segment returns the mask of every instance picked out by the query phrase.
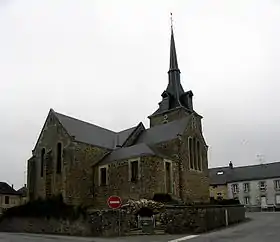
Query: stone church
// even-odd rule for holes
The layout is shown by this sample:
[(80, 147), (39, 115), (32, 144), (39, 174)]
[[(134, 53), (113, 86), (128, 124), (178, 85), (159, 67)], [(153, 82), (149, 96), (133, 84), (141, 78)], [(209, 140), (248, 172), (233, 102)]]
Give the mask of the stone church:
[(208, 163), (207, 154), (208, 147), (203, 137), (201, 121), (202, 117), (194, 110), (192, 99), (193, 95), (192, 91), (185, 92), (181, 84), (173, 31), (171, 31), (170, 56), (170, 64), (168, 74), (168, 85), (162, 94), (158, 109), (148, 117), (150, 121), (150, 128), (145, 128), (141, 121), (137, 126), (118, 132), (112, 131), (54, 111), (50, 110), (44, 125), (32, 153), (32, 157), (28, 161), (28, 189), (29, 199), (46, 198), (60, 193), (67, 204), (88, 206), (97, 208), (106, 207), (108, 197), (112, 195), (119, 195), (124, 202), (128, 199), (136, 199), (143, 198), (152, 199), (155, 194), (168, 194), (186, 203), (208, 201), (209, 197)]

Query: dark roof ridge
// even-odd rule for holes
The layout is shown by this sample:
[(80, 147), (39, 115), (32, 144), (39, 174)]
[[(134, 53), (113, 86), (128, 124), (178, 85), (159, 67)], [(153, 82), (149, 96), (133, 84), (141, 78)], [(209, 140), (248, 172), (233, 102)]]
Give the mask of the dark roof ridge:
[(143, 122), (140, 122), (136, 125), (132, 126), (132, 127), (117, 131), (114, 131), (103, 127), (95, 124), (93, 123), (89, 123), (91, 122), (87, 121), (71, 116), (55, 111), (52, 109), (51, 109), (54, 113), (55, 114), (61, 115), (68, 118), (81, 122), (85, 123), (86, 124), (95, 126), (104, 130), (109, 131), (116, 134), (126, 131), (128, 131), (130, 129), (135, 128), (141, 123)]
[(20, 193), (18, 192), (11, 186), (6, 182), (0, 182), (0, 194), (15, 195), (20, 195)]
[(230, 168), (227, 166), (222, 166), (218, 167), (214, 167), (208, 169), (210, 170), (212, 170), (223, 169)]
[(252, 167), (263, 166), (275, 164), (280, 163), (279, 161), (274, 161), (276, 162), (271, 162), (260, 164), (249, 165), (245, 166), (247, 165), (241, 166), (237, 166), (232, 169), (237, 168), (243, 168)]
[[(118, 134), (122, 132), (124, 132), (137, 127), (139, 124), (136, 125), (131, 127), (132, 128), (126, 128), (128, 129), (121, 130), (115, 133)], [(113, 130), (113, 132), (114, 132), (114, 131)]]
[[(276, 161), (274, 162), (270, 162), (261, 164), (257, 164), (247, 165), (237, 166), (233, 167), (233, 169), (240, 168), (246, 168), (253, 167), (262, 166), (275, 164), (280, 163), (280, 161)], [(225, 169), (230, 167), (228, 166), (218, 166), (220, 167), (214, 167), (208, 169), (210, 170)]]
[(89, 125), (95, 126), (104, 130), (114, 133), (119, 133), (102, 127), (98, 125), (91, 123), (87, 121), (85, 121), (81, 119), (79, 119), (75, 117), (70, 116), (54, 111), (54, 114), (56, 114), (72, 119), (77, 121), (82, 122)]

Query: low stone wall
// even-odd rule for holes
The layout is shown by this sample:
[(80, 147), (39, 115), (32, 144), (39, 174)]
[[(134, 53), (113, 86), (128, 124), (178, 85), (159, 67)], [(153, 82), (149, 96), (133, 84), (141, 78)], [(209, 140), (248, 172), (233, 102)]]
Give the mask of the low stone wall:
[(0, 232), (9, 232), (32, 233), (37, 233), (54, 234), (69, 235), (86, 236), (91, 234), (91, 227), (79, 220), (73, 221), (52, 219), (32, 218), (22, 218), (17, 217), (13, 218), (9, 218), (2, 221), (0, 225)]
[(128, 215), (125, 211), (119, 210), (105, 210), (101, 211), (91, 212), (87, 218), (80, 218), (76, 220), (71, 220), (57, 219), (51, 218), (49, 219), (45, 218), (17, 217), (11, 218), (7, 218), (3, 219), (0, 223), (0, 232), (17, 232), (34, 233), (57, 234), (65, 235), (82, 236), (116, 236), (123, 235), (130, 231), (135, 216)]
[[(71, 221), (70, 220), (39, 218), (21, 218), (23, 217), (7, 218), (3, 219), (0, 223), (0, 231), (11, 232), (43, 233), (52, 234), (72, 235), (81, 236), (119, 236), (127, 234), (132, 230), (137, 228), (137, 218), (135, 215), (129, 214), (124, 210), (105, 210), (101, 211), (90, 212), (87, 218), (81, 218)], [(172, 234), (189, 233), (187, 232), (197, 233), (204, 232), (224, 226), (226, 226), (226, 223), (231, 224), (245, 220), (245, 210), (244, 206), (199, 206), (185, 207), (171, 206), (166, 208), (155, 216), (156, 222), (156, 229), (161, 229), (168, 233)], [(226, 220), (226, 213), (228, 217)]]
[(240, 222), (245, 220), (245, 210), (244, 206), (235, 206), (205, 206), (183, 207), (169, 207), (162, 213), (158, 215), (160, 221), (159, 226), (165, 229), (166, 232), (172, 234), (189, 233), (187, 232), (199, 233), (204, 232), (225, 226), (228, 224), (232, 224)]

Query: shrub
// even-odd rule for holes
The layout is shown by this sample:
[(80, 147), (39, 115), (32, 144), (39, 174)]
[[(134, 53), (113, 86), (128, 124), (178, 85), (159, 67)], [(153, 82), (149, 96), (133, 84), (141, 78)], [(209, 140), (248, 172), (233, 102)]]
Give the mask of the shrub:
[(183, 205), (184, 203), (180, 200), (173, 197), (169, 194), (165, 193), (158, 193), (154, 194), (152, 201), (153, 200), (157, 202), (163, 203), (167, 205)]
[(153, 200), (157, 202), (166, 203), (172, 202), (172, 198), (169, 194), (163, 193), (157, 193), (155, 194), (154, 195)]
[(86, 217), (86, 210), (81, 207), (76, 207), (69, 205), (65, 204), (61, 195), (58, 195), (48, 199), (42, 200), (44, 199), (39, 199), (32, 201), (20, 206), (10, 208), (2, 215), (1, 219), (15, 217), (38, 217), (50, 219), (48, 218), (54, 218), (58, 219), (60, 218), (73, 220), (77, 219), (81, 216)]
[(210, 204), (221, 205), (239, 205), (240, 203), (238, 199), (215, 199), (211, 198), (210, 200)]

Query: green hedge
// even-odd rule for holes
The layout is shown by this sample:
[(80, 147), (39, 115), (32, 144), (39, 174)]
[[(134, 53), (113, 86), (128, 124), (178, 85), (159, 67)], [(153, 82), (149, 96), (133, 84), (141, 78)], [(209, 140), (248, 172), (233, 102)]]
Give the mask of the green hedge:
[(238, 199), (215, 199), (211, 198), (210, 200), (210, 204), (219, 205), (239, 205), (240, 203)]
[(11, 208), (5, 211), (0, 219), (15, 217), (39, 217), (44, 218), (69, 219), (73, 220), (77, 219), (81, 216), (86, 217), (86, 210), (81, 207), (76, 207), (65, 204), (61, 195), (60, 195), (44, 200), (40, 199), (33, 201), (31, 201), (23, 205)]

